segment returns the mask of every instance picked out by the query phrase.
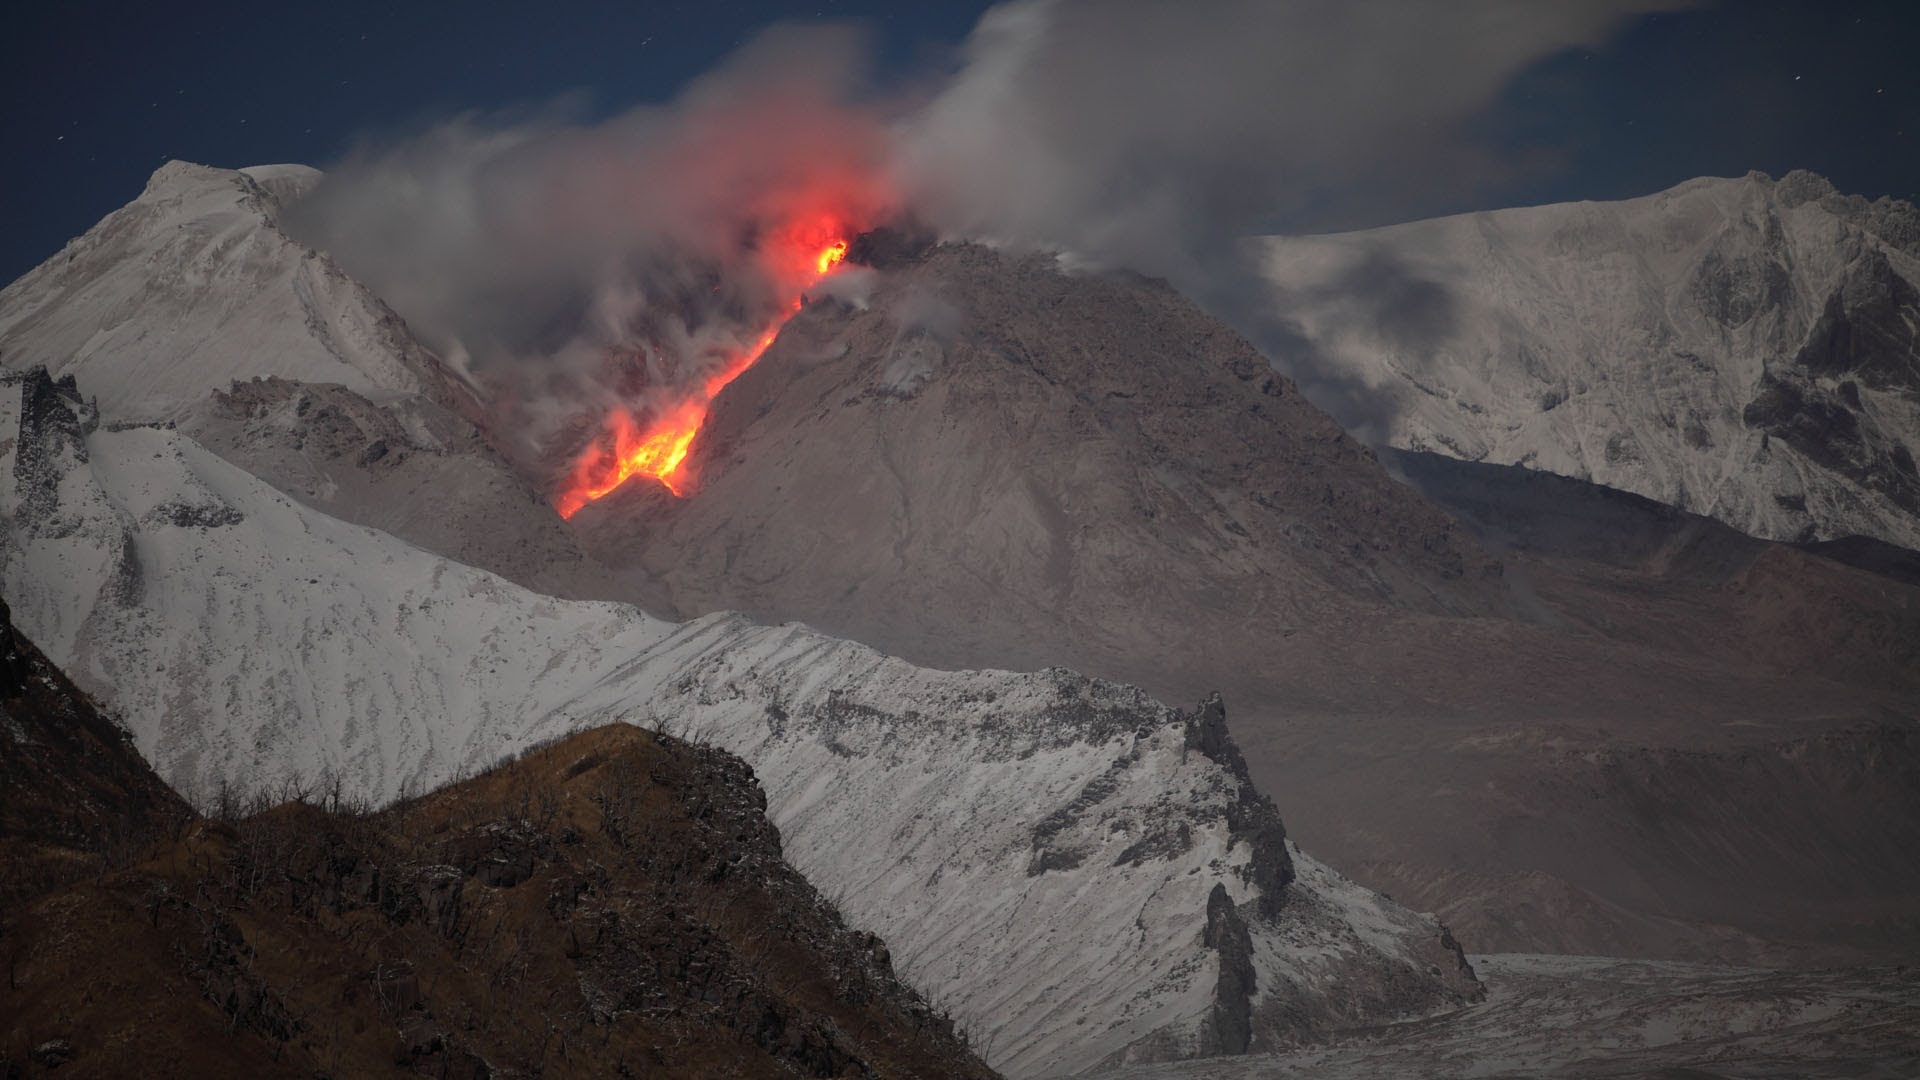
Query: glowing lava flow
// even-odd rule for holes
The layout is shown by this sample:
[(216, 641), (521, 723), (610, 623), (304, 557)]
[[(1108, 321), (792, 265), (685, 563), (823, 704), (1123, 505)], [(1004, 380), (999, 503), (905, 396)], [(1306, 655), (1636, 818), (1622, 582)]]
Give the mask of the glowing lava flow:
[[(751, 347), (693, 389), (690, 395), (656, 413), (643, 430), (625, 410), (618, 411), (609, 419), (606, 434), (611, 450), (599, 440), (580, 457), (568, 485), (556, 498), (556, 508), (563, 518), (570, 518), (586, 503), (606, 496), (635, 475), (653, 477), (676, 496), (682, 495), (680, 468), (705, 419), (712, 399), (762, 357), (787, 321), (802, 308), (802, 298), (795, 294)], [(835, 238), (809, 255), (800, 283), (801, 289), (814, 283), (838, 266), (848, 252), (848, 241)]]

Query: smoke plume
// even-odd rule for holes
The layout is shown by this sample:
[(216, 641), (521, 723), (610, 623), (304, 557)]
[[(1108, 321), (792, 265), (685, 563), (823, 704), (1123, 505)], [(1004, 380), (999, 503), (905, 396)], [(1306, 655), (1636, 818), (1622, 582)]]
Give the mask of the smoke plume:
[(1244, 260), (1238, 240), (1253, 233), (1399, 220), (1432, 211), (1542, 163), (1529, 154), (1477, 140), (1473, 124), (1521, 70), (1563, 49), (1600, 44), (1634, 13), (1676, 5), (1674, 0), (1459, 0), (1451, 3), (1351, 0), (1014, 0), (987, 11), (947, 72), (921, 73), (908, 88), (875, 88), (866, 77), (871, 42), (857, 26), (771, 28), (669, 102), (588, 124), (557, 108), (509, 117), (465, 116), (413, 137), (362, 148), (345, 159), (291, 216), (289, 227), (377, 289), (426, 337), (523, 410), (531, 445), (616, 405), (644, 410), (650, 393), (709, 376), (722, 357), (746, 347), (792, 290), (766, 237), (812, 215), (865, 227), (904, 211), (947, 236), (1062, 251), (1069, 264), (1122, 267), (1164, 277), (1247, 332), (1349, 424), (1365, 423), (1366, 391), (1319, 375), (1310, 343)]
[(515, 116), (465, 116), (410, 138), (363, 146), (329, 170), (325, 180), (287, 215), (290, 232), (329, 253), (389, 302), (431, 343), (469, 369), (519, 422), (529, 455), (538, 456), (562, 426), (623, 406), (644, 413), (652, 396), (704, 378), (747, 347), (797, 286), (782, 234), (816, 222), (876, 221), (888, 214), (886, 118), (865, 99), (866, 34), (854, 26), (820, 28), (779, 27), (764, 33), (664, 106), (639, 108), (597, 123), (578, 121), (562, 106)]

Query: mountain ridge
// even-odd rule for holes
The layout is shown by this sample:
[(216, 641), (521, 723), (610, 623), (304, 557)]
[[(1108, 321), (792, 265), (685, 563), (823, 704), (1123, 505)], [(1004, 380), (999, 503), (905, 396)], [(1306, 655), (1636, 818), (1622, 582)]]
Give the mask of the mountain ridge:
[(1861, 535), (1920, 549), (1920, 477), (1912, 463), (1920, 435), (1920, 212), (1904, 202), (1841, 196), (1821, 177), (1798, 171), (1775, 182), (1759, 172), (1740, 179), (1701, 178), (1641, 199), (1498, 210), (1323, 237), (1267, 238), (1256, 242), (1278, 314), (1294, 321), (1312, 364), (1368, 385), (1380, 399), (1377, 436), (1397, 448), (1531, 467), (1621, 488), (1720, 519), (1764, 539), (1815, 541)]
[(946, 1020), (897, 979), (878, 937), (849, 930), (834, 907), (786, 863), (753, 772), (731, 754), (620, 725), (578, 733), (489, 766), (478, 775), (377, 813), (324, 779), (250, 793), (224, 787), (202, 818), (161, 782), (128, 741), (14, 626), (0, 601), (0, 859), (0, 933), (8, 943), (8, 978), (0, 993), (0, 1070), (19, 1076), (60, 1069), (81, 1075), (486, 1075), (501, 1070), (603, 1075), (640, 1069), (651, 1075), (991, 1076)]
[[(673, 626), (620, 604), (547, 598), (310, 510), (164, 427), (94, 427), (77, 388), (29, 374), (16, 400), (52, 398), (30, 417), (0, 397), (0, 518), (7, 522), (0, 574), (23, 625), (44, 636), (77, 678), (123, 708), (140, 748), (182, 787), (203, 793), (243, 778), (254, 784), (342, 777), (348, 793), (390, 799), (558, 733), (621, 719), (719, 745), (754, 766), (793, 865), (838, 898), (850, 921), (886, 937), (907, 980), (990, 1042), (990, 1063), (1022, 1075), (1248, 1048), (1333, 1025), (1444, 1009), (1479, 992), (1444, 929), (1355, 886), (1286, 842), (1277, 817), (1227, 750), (1219, 707), (1174, 711), (1134, 689), (1065, 672), (930, 672), (797, 626), (757, 627), (733, 614)], [(1222, 949), (1243, 940), (1255, 980), (1221, 980)], [(22, 499), (50, 491), (45, 512), (23, 515)]]

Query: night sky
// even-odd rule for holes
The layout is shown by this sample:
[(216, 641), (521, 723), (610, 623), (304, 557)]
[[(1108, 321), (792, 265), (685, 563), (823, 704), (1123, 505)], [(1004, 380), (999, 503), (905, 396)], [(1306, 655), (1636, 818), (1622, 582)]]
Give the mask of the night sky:
[[(771, 2), (499, 4), (477, 0), (466, 4), (144, 5), (72, 2), (15, 11), (0, 42), (0, 132), (9, 160), (0, 174), (0, 282), (15, 278), (139, 191), (148, 173), (170, 157), (229, 167), (289, 160), (326, 165), (362, 135), (405, 131), (460, 112), (583, 97), (598, 115), (666, 98), (757, 29), (778, 20), (861, 19), (877, 31), (882, 82), (910, 80), (946, 70), (986, 3)], [(1604, 51), (1561, 53), (1526, 71), (1476, 124), (1487, 141), (1552, 163), (1550, 168), (1452, 209), (1646, 194), (1693, 176), (1812, 168), (1853, 194), (1920, 196), (1920, 2), (1732, 2), (1640, 19)], [(1383, 222), (1292, 221), (1277, 228), (1349, 227)]]

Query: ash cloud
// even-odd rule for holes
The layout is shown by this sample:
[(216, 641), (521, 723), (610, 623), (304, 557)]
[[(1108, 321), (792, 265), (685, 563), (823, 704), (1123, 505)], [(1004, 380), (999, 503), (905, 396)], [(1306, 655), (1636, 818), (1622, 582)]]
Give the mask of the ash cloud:
[(1523, 164), (1473, 138), (1470, 123), (1522, 69), (1557, 51), (1600, 44), (1632, 14), (1677, 5), (1671, 0), (1461, 0), (1447, 4), (1400, 0), (1018, 0), (989, 10), (968, 42), (959, 73), (903, 128), (897, 160), (904, 187), (919, 213), (945, 229), (1055, 247), (1151, 274), (1178, 278), (1205, 271), (1215, 246), (1280, 223), (1323, 228), (1329, 223), (1400, 217), (1512, 176)]
[[(1258, 309), (1243, 319), (1250, 333), (1274, 355), (1285, 357), (1303, 392), (1359, 439), (1373, 445), (1386, 443), (1398, 406), (1394, 388), (1373, 387), (1344, 374), (1348, 369), (1331, 358), (1357, 341), (1381, 344), (1397, 354), (1429, 356), (1454, 336), (1461, 317), (1460, 299), (1444, 282), (1425, 276), (1384, 250), (1370, 249), (1351, 265), (1311, 288), (1280, 294), (1253, 275), (1247, 277), (1262, 298)], [(1316, 312), (1315, 331), (1311, 334), (1290, 313), (1300, 307)]]
[[(617, 403), (644, 403), (651, 388), (699, 378), (764, 327), (780, 289), (755, 249), (769, 223), (825, 202), (865, 225), (905, 213), (945, 236), (1063, 251), (1072, 266), (1121, 267), (1164, 278), (1242, 330), (1345, 425), (1367, 434), (1392, 405), (1334, 373), (1261, 276), (1242, 240), (1249, 235), (1401, 220), (1429, 213), (1541, 163), (1477, 141), (1472, 125), (1520, 70), (1563, 49), (1599, 45), (1635, 13), (1679, 5), (1679, 0), (1460, 0), (1450, 3), (1355, 0), (1015, 0), (987, 11), (949, 72), (923, 75), (908, 89), (877, 90), (865, 78), (871, 43), (858, 26), (774, 27), (667, 103), (588, 123), (568, 108), (458, 119), (411, 138), (368, 145), (351, 154), (289, 218), (289, 229), (365, 280), (444, 353), (467, 359), (536, 451)], [(1357, 280), (1383, 333), (1416, 336), (1445, 329), (1445, 290)]]
[(591, 123), (565, 105), (520, 114), (462, 117), (410, 137), (362, 146), (332, 168), (313, 194), (290, 210), (286, 227), (300, 240), (327, 251), (396, 308), (418, 332), (495, 392), (537, 457), (567, 424), (590, 424), (614, 404), (643, 405), (651, 391), (703, 378), (762, 331), (782, 301), (781, 269), (764, 258), (768, 231), (804, 215), (827, 213), (868, 221), (886, 213), (887, 116), (871, 103), (865, 84), (868, 35), (857, 26), (777, 27), (758, 37), (664, 106), (641, 108)]

